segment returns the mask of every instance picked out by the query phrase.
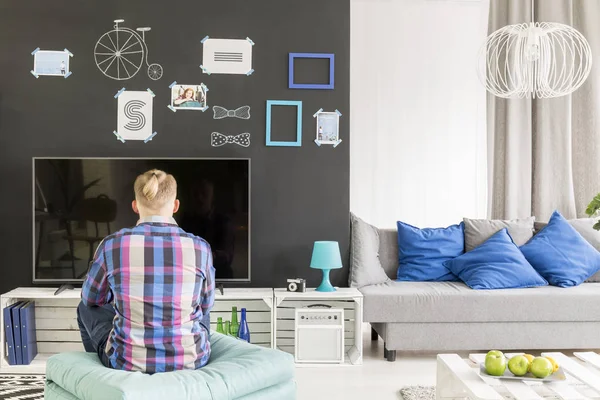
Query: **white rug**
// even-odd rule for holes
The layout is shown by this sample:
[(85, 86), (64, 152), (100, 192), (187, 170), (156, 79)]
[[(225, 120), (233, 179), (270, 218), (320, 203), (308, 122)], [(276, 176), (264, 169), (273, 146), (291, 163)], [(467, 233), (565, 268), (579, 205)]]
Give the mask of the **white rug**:
[(44, 400), (44, 393), (45, 375), (0, 375), (0, 400)]
[(435, 399), (435, 386), (409, 386), (401, 389), (400, 394), (404, 400), (431, 400)]

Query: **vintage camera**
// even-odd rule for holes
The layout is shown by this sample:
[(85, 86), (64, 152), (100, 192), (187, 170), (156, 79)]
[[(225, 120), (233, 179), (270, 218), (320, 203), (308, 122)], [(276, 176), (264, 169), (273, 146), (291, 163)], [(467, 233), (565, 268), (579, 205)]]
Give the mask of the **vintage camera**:
[(291, 279), (287, 279), (287, 291), (290, 292), (305, 292), (306, 290), (306, 280), (301, 278), (295, 278)]

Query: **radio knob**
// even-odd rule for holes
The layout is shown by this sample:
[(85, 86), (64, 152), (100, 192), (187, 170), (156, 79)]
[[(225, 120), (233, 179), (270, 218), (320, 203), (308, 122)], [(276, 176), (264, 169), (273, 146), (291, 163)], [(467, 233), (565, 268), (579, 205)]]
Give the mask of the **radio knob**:
[(331, 319), (333, 317), (329, 316), (328, 319)]

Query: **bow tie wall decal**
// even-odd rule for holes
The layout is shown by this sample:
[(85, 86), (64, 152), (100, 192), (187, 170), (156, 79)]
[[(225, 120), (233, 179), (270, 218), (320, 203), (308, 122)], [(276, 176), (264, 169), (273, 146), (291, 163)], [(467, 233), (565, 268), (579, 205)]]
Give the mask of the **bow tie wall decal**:
[(235, 110), (227, 110), (226, 108), (219, 106), (213, 106), (214, 119), (221, 119), (229, 117), (233, 117), (241, 119), (246, 119), (244, 120), (250, 119), (250, 106), (245, 105), (240, 107)]
[(224, 135), (220, 133), (216, 132), (212, 132), (211, 137), (211, 146), (215, 147), (219, 147), (228, 144), (236, 144), (243, 147), (250, 147), (250, 133), (243, 133), (235, 135)]

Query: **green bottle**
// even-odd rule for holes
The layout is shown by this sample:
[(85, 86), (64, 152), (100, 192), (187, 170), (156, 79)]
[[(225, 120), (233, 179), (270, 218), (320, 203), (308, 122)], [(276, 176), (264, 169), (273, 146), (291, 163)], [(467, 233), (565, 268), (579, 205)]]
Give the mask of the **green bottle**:
[(237, 307), (233, 305), (232, 309), (232, 313), (230, 331), (229, 331), (231, 335), (237, 337), (239, 328), (237, 309)]
[(225, 321), (225, 335), (230, 336), (231, 336), (230, 331), (230, 321)]
[(223, 334), (225, 334), (225, 330), (224, 332), (222, 317), (218, 317), (217, 322), (216, 332)]

